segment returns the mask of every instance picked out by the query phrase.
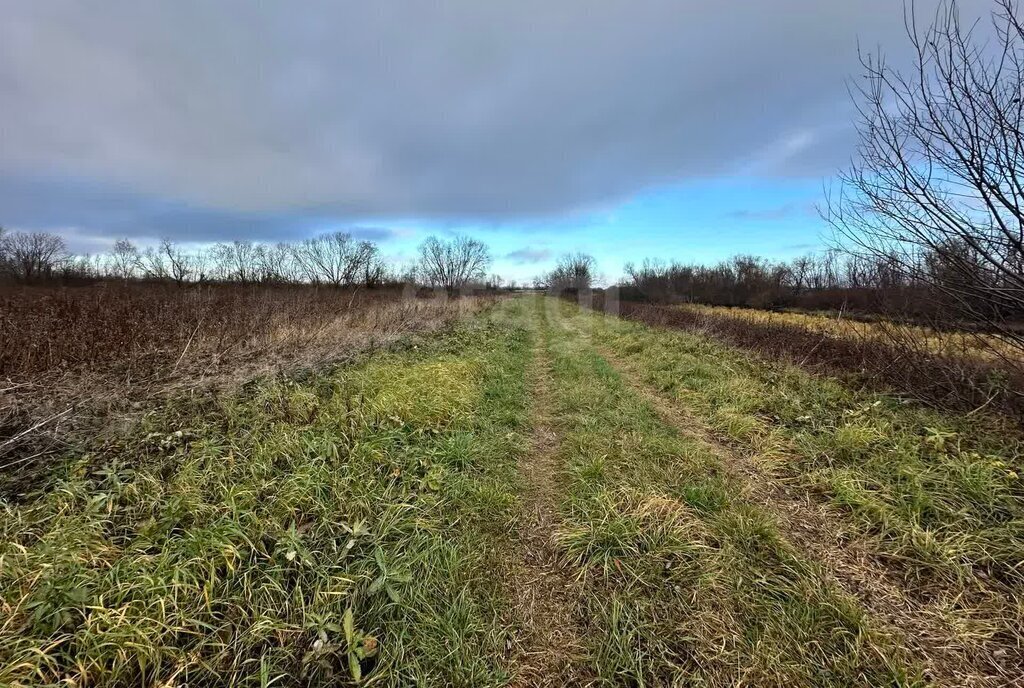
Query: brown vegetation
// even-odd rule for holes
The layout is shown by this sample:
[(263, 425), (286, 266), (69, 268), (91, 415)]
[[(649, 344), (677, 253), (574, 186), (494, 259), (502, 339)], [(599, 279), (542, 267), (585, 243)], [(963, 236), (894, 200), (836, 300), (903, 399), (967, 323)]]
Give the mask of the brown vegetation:
[(135, 416), (148, 407), (149, 400), (236, 386), (261, 375), (339, 361), (387, 344), (404, 335), (445, 325), (467, 310), (477, 310), (485, 300), (417, 296), (414, 288), (331, 288), (302, 285), (252, 285), (228, 284), (175, 286), (171, 283), (101, 281), (88, 287), (18, 285), (6, 287), (0, 299), (0, 462), (3, 471), (2, 487), (6, 492), (33, 483), (42, 468), (60, 455), (75, 437), (102, 432), (116, 420)]
[(88, 287), (10, 286), (0, 296), (0, 375), (7, 377), (27, 376), (116, 361), (124, 363), (128, 375), (143, 376), (154, 373), (175, 356), (187, 354), (186, 347), (206, 350), (215, 359), (242, 348), (269, 343), (286, 332), (293, 335), (314, 333), (347, 312), (377, 302), (396, 301), (401, 295), (401, 289), (362, 291), (290, 286), (209, 285), (178, 288), (171, 284), (101, 282)]

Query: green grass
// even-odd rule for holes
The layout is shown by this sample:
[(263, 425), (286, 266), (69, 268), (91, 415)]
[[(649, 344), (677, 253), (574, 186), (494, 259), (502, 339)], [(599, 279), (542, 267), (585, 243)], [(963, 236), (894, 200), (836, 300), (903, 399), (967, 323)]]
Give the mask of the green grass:
[(767, 363), (745, 353), (686, 332), (656, 330), (639, 324), (588, 314), (575, 315), (598, 329), (607, 347), (633, 367), (651, 387), (673, 398), (754, 458), (771, 463), (809, 488), (823, 492), (847, 513), (851, 522), (909, 568), (911, 575), (955, 583), (972, 580), (978, 572), (1018, 589), (1024, 586), (1024, 448), (1020, 434), (993, 418), (947, 415), (882, 395), (854, 391), (835, 380), (813, 376), (794, 367)]
[(0, 508), (0, 685), (214, 685), (351, 684), (361, 677), (381, 685), (440, 684), (463, 686), (500, 685), (508, 680), (503, 592), (492, 574), (515, 523), (516, 458), (523, 449), (526, 397), (523, 376), (529, 346), (522, 329), (483, 321), (354, 366), (288, 380), (257, 382), (241, 394), (199, 402), (182, 402), (149, 416), (139, 432), (94, 454), (77, 457), (48, 493)]
[(739, 499), (738, 492), (709, 448), (663, 424), (572, 326), (581, 324), (568, 306), (557, 309), (557, 318), (544, 318), (539, 307), (533, 317), (552, 354), (556, 418), (562, 435), (561, 456), (568, 469), (567, 493), (563, 507), (564, 526), (557, 535), (564, 557), (578, 567), (581, 590), (594, 673), (606, 684), (645, 685), (914, 685), (919, 671), (884, 637), (872, 630), (858, 605), (827, 585), (817, 566), (801, 558), (780, 536), (771, 517)]

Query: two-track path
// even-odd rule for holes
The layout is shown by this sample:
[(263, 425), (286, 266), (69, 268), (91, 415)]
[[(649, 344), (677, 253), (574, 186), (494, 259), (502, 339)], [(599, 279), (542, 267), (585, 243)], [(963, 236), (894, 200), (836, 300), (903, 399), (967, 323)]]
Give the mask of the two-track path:
[(544, 332), (538, 327), (533, 329), (534, 346), (528, 381), (531, 394), (532, 433), (529, 448), (519, 462), (523, 491), (516, 558), (510, 565), (513, 572), (511, 579), (517, 622), (521, 629), (515, 650), (518, 672), (513, 686), (555, 686), (578, 685), (586, 680), (588, 674), (584, 666), (585, 652), (580, 636), (573, 592), (575, 588), (574, 576), (559, 559), (553, 538), (558, 526), (558, 505), (561, 495), (561, 468), (558, 454), (559, 437), (555, 427), (551, 396), (550, 359)]
[(557, 408), (552, 377), (552, 337), (570, 338), (576, 346), (591, 349), (616, 372), (628, 393), (636, 397), (637, 403), (649, 406), (664, 426), (705, 446), (742, 488), (738, 498), (770, 514), (785, 541), (802, 557), (821, 569), (827, 583), (854, 600), (869, 620), (869, 625), (901, 648), (921, 668), (926, 683), (947, 686), (989, 686), (1014, 685), (1014, 677), (1007, 675), (989, 647), (966, 639), (941, 609), (909, 593), (897, 575), (887, 569), (868, 543), (843, 539), (844, 529), (832, 513), (719, 438), (676, 400), (654, 392), (630, 366), (580, 324), (578, 315), (563, 323), (564, 308), (539, 298), (524, 312), (533, 338), (533, 355), (528, 382), (531, 395), (532, 433), (529, 448), (518, 463), (523, 488), (519, 526), (508, 576), (517, 630), (512, 650), (515, 675), (513, 686), (587, 685), (595, 682), (592, 653), (594, 628), (581, 615), (585, 576), (560, 556), (555, 537), (562, 525), (560, 511), (566, 491), (560, 428), (565, 410)]

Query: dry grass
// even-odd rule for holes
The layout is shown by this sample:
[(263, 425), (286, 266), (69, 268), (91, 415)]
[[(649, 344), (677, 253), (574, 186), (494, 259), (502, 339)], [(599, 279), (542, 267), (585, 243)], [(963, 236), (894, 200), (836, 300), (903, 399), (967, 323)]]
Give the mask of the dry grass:
[(675, 307), (701, 313), (736, 318), (749, 323), (770, 325), (778, 323), (799, 326), (818, 334), (857, 340), (867, 339), (883, 343), (891, 343), (894, 338), (915, 340), (934, 355), (952, 357), (976, 357), (986, 361), (1020, 360), (1023, 352), (996, 335), (979, 332), (940, 330), (917, 325), (901, 324), (888, 321), (857, 319), (836, 314), (769, 311), (756, 309), (688, 304)]
[(200, 351), (213, 360), (248, 351), (316, 341), (325, 331), (345, 323), (345, 318), (390, 304), (412, 301), (413, 292), (403, 293), (403, 289), (339, 289), (296, 285), (286, 286), (250, 285), (189, 285), (181, 287), (160, 283), (102, 282), (86, 286), (70, 287), (7, 285), (0, 294), (0, 377), (24, 379), (57, 371), (73, 371), (117, 362), (131, 374), (144, 377), (162, 372), (168, 366), (180, 365), (181, 357)]
[[(979, 410), (999, 411), (1012, 418), (1024, 418), (1024, 361), (986, 357), (977, 354), (978, 349), (966, 349), (970, 336), (956, 334), (921, 336), (914, 328), (883, 322), (865, 326), (868, 335), (854, 336), (858, 330), (849, 328), (841, 334), (834, 334), (826, 323), (815, 323), (816, 330), (806, 323), (807, 316), (760, 316), (757, 312), (717, 308), (658, 306), (623, 302), (618, 311), (622, 317), (652, 325), (687, 331), (753, 351), (767, 359), (781, 360), (820, 373), (841, 376), (856, 384), (907, 396), (946, 410), (976, 414)], [(944, 353), (935, 353), (936, 342), (943, 342)], [(595, 307), (601, 308), (600, 299), (595, 299)]]
[(490, 303), (486, 297), (460, 299), (420, 298), (397, 289), (352, 291), (306, 287), (246, 287), (230, 285), (179, 288), (158, 284), (102, 284), (95, 286), (71, 288), (18, 287), (7, 291), (0, 324), (0, 361), (5, 379), (0, 385), (0, 438), (0, 491), (10, 493), (32, 485), (49, 464), (76, 443), (76, 439), (122, 428), (158, 400), (207, 393), (213, 390), (232, 389), (252, 379), (350, 359), (414, 333), (440, 328)]
[[(779, 466), (800, 461), (796, 456), (778, 456), (779, 446), (747, 446), (719, 437), (686, 408), (664, 393), (658, 395), (643, 382), (643, 371), (631, 368), (606, 348), (601, 353), (630, 385), (658, 414), (662, 420), (718, 455), (725, 469), (741, 488), (742, 497), (771, 514), (785, 538), (813, 560), (819, 562), (830, 582), (853, 598), (890, 634), (895, 636), (921, 661), (925, 676), (941, 685), (984, 686), (1007, 679), (1014, 670), (999, 659), (1009, 654), (995, 637), (1000, 631), (998, 618), (989, 614), (965, 615), (957, 595), (926, 597), (908, 595), (905, 582), (893, 567), (880, 559), (877, 547), (861, 536), (817, 494), (789, 481)], [(761, 451), (776, 452), (775, 456), (764, 456)]]
[(577, 570), (590, 664), (599, 683), (610, 685), (802, 686), (895, 685), (917, 686), (921, 683), (917, 663), (878, 628), (856, 601), (828, 582), (817, 565), (782, 537), (772, 515), (748, 503), (714, 452), (661, 421), (651, 407), (620, 378), (585, 335), (590, 316), (550, 306), (539, 328), (552, 358), (552, 391), (555, 426), (563, 437), (558, 454), (567, 476), (556, 539), (565, 560)]
[[(419, 685), (498, 686), (508, 681), (507, 628), (498, 621), (502, 594), (494, 572), (515, 512), (515, 462), (525, 424), (525, 338), (513, 328), (491, 328), (481, 319), (351, 365), (319, 369), (297, 379), (265, 379), (215, 398), (178, 399), (146, 416), (139, 427), (113, 441), (79, 454), (59, 471), (54, 488), (16, 502), (0, 499), (0, 686), (118, 686)], [(407, 399), (437, 399), (436, 408), (409, 407)]]
[[(935, 674), (945, 676), (950, 685), (1003, 685), (1024, 666), (1021, 562), (1024, 557), (1024, 495), (1020, 484), (1022, 447), (1019, 431), (1002, 417), (941, 412), (846, 385), (725, 346), (697, 333), (659, 329), (616, 319), (588, 317), (581, 320), (605, 346), (635, 371), (638, 379), (692, 414), (722, 443), (738, 451), (740, 460), (760, 465), (786, 483), (789, 491), (752, 492), (792, 524), (793, 543), (842, 576), (851, 594), (871, 596), (865, 606), (912, 634)], [(828, 513), (818, 520), (795, 500), (810, 496)]]

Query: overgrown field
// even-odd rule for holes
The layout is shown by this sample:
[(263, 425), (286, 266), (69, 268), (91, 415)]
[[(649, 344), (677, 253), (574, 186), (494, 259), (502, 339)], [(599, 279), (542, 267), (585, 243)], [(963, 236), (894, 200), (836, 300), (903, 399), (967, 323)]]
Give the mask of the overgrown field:
[[(971, 413), (981, 410), (998, 410), (1019, 420), (1024, 419), (1024, 363), (1015, 347), (993, 335), (960, 331), (942, 331), (880, 319), (872, 322), (841, 320), (814, 315), (692, 305), (668, 306), (624, 302), (612, 308), (623, 317), (656, 326), (679, 329), (744, 349), (769, 360), (793, 364), (811, 371), (842, 377), (852, 383), (906, 396), (920, 402), (955, 412)], [(600, 311), (603, 305), (599, 300), (593, 304)]]
[(749, 323), (762, 324), (782, 323), (800, 326), (813, 332), (830, 336), (851, 339), (866, 339), (886, 343), (896, 340), (914, 339), (926, 350), (937, 355), (953, 357), (975, 357), (987, 360), (1019, 359), (1020, 351), (994, 334), (956, 330), (936, 330), (917, 325), (893, 323), (882, 318), (866, 319), (854, 317), (838, 312), (828, 314), (761, 310), (749, 308), (736, 308), (688, 304), (675, 307), (712, 315), (723, 315), (736, 318)]
[(272, 355), (288, 347), (302, 347), (319, 342), (340, 330), (356, 327), (367, 314), (382, 319), (401, 320), (418, 301), (403, 294), (402, 287), (371, 289), (296, 285), (232, 284), (186, 285), (111, 280), (82, 286), (62, 287), (27, 285), (3, 285), (0, 291), (0, 377), (20, 379), (113, 363), (139, 378), (162, 373), (177, 365), (206, 362), (248, 354)]
[(71, 287), (5, 285), (0, 296), (0, 492), (23, 489), (69, 444), (67, 439), (104, 433), (107, 427), (135, 417), (157, 400), (205, 393), (209, 389), (232, 389), (255, 377), (349, 359), (413, 333), (439, 329), (487, 305), (488, 296), (455, 300), (442, 297), (419, 298), (396, 287), (372, 289), (295, 285), (182, 285), (141, 282), (110, 281)]
[(0, 685), (407, 685), (1006, 686), (1024, 673), (1024, 498), (1021, 439), (992, 417), (948, 415), (759, 359), (701, 336), (604, 316), (555, 299), (526, 297), (506, 300), (437, 334), (415, 336), (350, 364), (255, 382), (238, 391), (165, 403), (118, 437), (75, 450), (36, 493), (0, 503)]
[(197, 405), (186, 401), (150, 415), (134, 435), (75, 458), (43, 495), (3, 508), (0, 560), (0, 685), (294, 685), (357, 681), (365, 672), (401, 686), (416, 683), (483, 685), (503, 683), (509, 671), (493, 659), (504, 652), (498, 584), (492, 577), (496, 548), (506, 537), (514, 505), (514, 465), (526, 403), (522, 378), (525, 342), (522, 331), (479, 323), (348, 368), (326, 371), (300, 380), (260, 383), (245, 392)]

